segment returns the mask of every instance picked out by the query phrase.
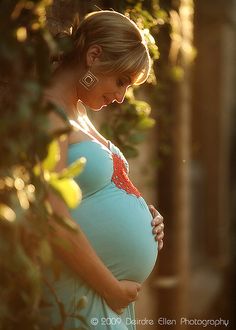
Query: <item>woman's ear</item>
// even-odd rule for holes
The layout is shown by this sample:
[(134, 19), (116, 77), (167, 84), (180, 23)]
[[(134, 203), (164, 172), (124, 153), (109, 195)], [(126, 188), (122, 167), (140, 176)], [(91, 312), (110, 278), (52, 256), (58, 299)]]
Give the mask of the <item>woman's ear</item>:
[(87, 51), (86, 58), (87, 66), (90, 67), (94, 64), (94, 63), (100, 56), (102, 52), (102, 50), (101, 46), (97, 45), (93, 45), (89, 47)]

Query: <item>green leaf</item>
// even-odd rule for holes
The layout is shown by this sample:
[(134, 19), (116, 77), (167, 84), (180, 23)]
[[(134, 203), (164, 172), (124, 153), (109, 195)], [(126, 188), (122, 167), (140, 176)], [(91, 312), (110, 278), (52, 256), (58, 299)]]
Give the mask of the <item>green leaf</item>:
[(125, 146), (124, 153), (125, 151), (125, 156), (128, 158), (133, 158), (138, 156), (138, 151), (135, 147), (131, 146)]
[(131, 134), (128, 138), (128, 141), (132, 144), (138, 144), (144, 141), (146, 137), (144, 133), (137, 132), (139, 133), (135, 133)]
[(100, 130), (103, 135), (105, 135), (105, 137), (112, 139), (114, 135), (114, 133), (113, 129), (109, 124), (105, 123), (101, 124)]
[(47, 240), (45, 239), (44, 239), (40, 241), (39, 245), (38, 254), (40, 258), (40, 259), (43, 263), (43, 264), (47, 265), (51, 262), (52, 258), (52, 251), (50, 246)]
[(146, 117), (150, 114), (151, 110), (151, 109), (150, 105), (146, 102), (142, 101), (135, 101), (136, 106), (136, 110), (139, 116)]
[(173, 66), (170, 71), (170, 74), (173, 80), (174, 79), (176, 81), (182, 81), (184, 77), (184, 71), (182, 67), (175, 65), (177, 66)]
[(131, 126), (130, 122), (127, 122), (123, 121), (119, 124), (118, 124), (116, 129), (119, 133), (120, 134), (127, 134), (130, 130)]
[(154, 127), (155, 123), (155, 120), (151, 118), (147, 117), (148, 118), (144, 118), (140, 120), (136, 126), (137, 129), (144, 130)]

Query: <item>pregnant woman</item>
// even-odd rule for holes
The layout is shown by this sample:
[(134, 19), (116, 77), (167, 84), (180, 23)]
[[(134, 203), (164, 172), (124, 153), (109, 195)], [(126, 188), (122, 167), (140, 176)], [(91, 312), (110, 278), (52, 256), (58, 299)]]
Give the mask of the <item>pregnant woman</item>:
[[(72, 241), (73, 250), (69, 252), (55, 244), (55, 249), (65, 262), (65, 266), (59, 280), (53, 282), (49, 277), (57, 296), (64, 305), (66, 313), (72, 316), (81, 297), (86, 296), (87, 302), (79, 314), (84, 317), (88, 329), (135, 329), (134, 302), (137, 298), (140, 285), (150, 274), (155, 264), (157, 256), (157, 243), (153, 235), (157, 233), (156, 239), (162, 248), (163, 228), (163, 219), (154, 208), (149, 208), (139, 192), (128, 178), (129, 168), (127, 161), (119, 149), (98, 132), (88, 118), (84, 104), (96, 112), (114, 101), (119, 103), (123, 102), (127, 88), (134, 84), (141, 84), (147, 79), (150, 69), (150, 59), (146, 45), (141, 32), (131, 20), (119, 13), (112, 11), (101, 11), (88, 14), (71, 36), (75, 47), (61, 58), (60, 62), (45, 93), (45, 98), (60, 106), (67, 113), (68, 121), (73, 129), (65, 141), (60, 142), (61, 154), (58, 170), (60, 170), (80, 157), (85, 157), (87, 161), (84, 171), (76, 179), (82, 190), (83, 196), (81, 204), (75, 209), (68, 211), (59, 199), (53, 193), (50, 197), (51, 204), (60, 215), (70, 216), (82, 230), (79, 236), (80, 249), (75, 238), (71, 238), (71, 234), (67, 234), (58, 225), (54, 224), (55, 236)], [(69, 317), (64, 324), (64, 329), (87, 328), (79, 318)], [(56, 306), (50, 306), (48, 314), (54, 324), (60, 323), (61, 314)], [(53, 128), (60, 128), (65, 125), (56, 117), (52, 117)], [(151, 224), (155, 227), (152, 233)]]

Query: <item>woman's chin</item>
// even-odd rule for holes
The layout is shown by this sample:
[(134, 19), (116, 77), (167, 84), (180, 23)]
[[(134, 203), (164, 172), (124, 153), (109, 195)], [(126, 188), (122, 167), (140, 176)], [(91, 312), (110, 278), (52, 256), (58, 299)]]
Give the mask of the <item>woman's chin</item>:
[(99, 106), (91, 105), (92, 106), (88, 105), (91, 110), (95, 111), (99, 111), (103, 109), (103, 108), (107, 106), (105, 105), (104, 104)]

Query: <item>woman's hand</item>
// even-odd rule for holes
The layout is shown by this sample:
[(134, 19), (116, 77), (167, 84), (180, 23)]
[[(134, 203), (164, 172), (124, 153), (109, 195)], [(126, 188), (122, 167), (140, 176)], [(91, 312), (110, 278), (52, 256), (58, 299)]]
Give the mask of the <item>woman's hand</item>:
[(133, 281), (124, 280), (120, 281), (119, 280), (118, 290), (114, 290), (114, 291), (111, 296), (106, 296), (105, 299), (110, 308), (118, 314), (122, 314), (125, 308), (132, 302), (138, 299), (138, 294), (141, 289), (141, 285), (138, 283)]
[(164, 220), (160, 213), (157, 211), (153, 205), (149, 205), (149, 209), (153, 217), (153, 219), (151, 223), (153, 227), (154, 227), (152, 231), (155, 236), (156, 241), (158, 241), (158, 250), (161, 250), (163, 247), (164, 229)]

